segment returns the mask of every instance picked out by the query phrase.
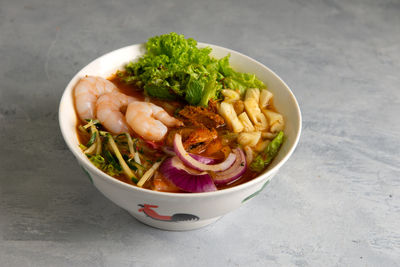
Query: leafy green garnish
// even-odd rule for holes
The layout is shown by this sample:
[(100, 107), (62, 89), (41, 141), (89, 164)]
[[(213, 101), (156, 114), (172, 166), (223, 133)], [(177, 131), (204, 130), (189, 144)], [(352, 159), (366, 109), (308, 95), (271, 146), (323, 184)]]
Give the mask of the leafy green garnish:
[(233, 70), (229, 64), (229, 56), (222, 58), (219, 62), (219, 67), (220, 71), (225, 78), (223, 82), (226, 88), (234, 89), (239, 90), (242, 95), (245, 92), (247, 88), (265, 88), (264, 83), (256, 78), (255, 74), (245, 73), (240, 73)]
[(214, 73), (207, 83), (204, 88), (202, 97), (200, 103), (201, 106), (207, 106), (210, 99), (214, 99), (217, 93), (218, 89), (221, 89), (217, 83), (216, 78), (216, 74)]
[(192, 104), (193, 105), (198, 105), (200, 102), (202, 98), (202, 94), (204, 85), (203, 86), (202, 82), (194, 78), (191, 78), (188, 83), (187, 88), (186, 94), (185, 98), (187, 102)]
[(148, 95), (159, 98), (172, 100), (177, 98), (184, 99), (191, 105), (198, 105), (207, 106), (210, 99), (217, 99), (222, 88), (227, 88), (238, 90), (243, 93), (246, 88), (256, 87), (265, 89), (265, 85), (252, 74), (235, 72), (229, 64), (229, 55), (223, 58), (218, 60), (210, 56), (211, 48), (198, 48), (195, 40), (191, 38), (187, 39), (182, 35), (172, 32), (173, 33), (153, 37), (149, 39), (146, 45), (147, 53), (135, 63), (131, 62), (125, 66), (125, 72), (119, 72), (118, 76), (127, 83), (140, 82)]
[(260, 172), (263, 171), (266, 166), (268, 166), (277, 154), (284, 140), (284, 135), (283, 131), (280, 131), (276, 137), (268, 144), (264, 151), (263, 151), (254, 159), (250, 165), (250, 169), (256, 172)]
[(99, 154), (95, 155), (87, 155), (90, 161), (98, 168), (103, 171), (112, 176), (115, 176), (121, 174), (122, 170), (120, 166), (117, 164), (115, 164), (115, 159), (112, 163), (108, 161), (103, 157)]
[(116, 169), (119, 171), (122, 171), (122, 167), (121, 166), (118, 162), (118, 160), (113, 156), (115, 155), (112, 155), (110, 151), (106, 150), (104, 153), (105, 158), (106, 158), (110, 165), (111, 165)]

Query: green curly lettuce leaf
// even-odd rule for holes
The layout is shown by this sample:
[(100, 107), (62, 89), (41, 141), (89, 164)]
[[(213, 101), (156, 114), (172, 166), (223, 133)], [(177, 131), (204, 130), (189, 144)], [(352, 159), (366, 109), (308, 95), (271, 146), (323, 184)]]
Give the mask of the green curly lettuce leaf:
[(229, 59), (230, 55), (229, 55), (219, 60), (219, 69), (220, 73), (224, 76), (223, 82), (226, 88), (234, 89), (239, 90), (242, 95), (245, 92), (247, 88), (267, 88), (263, 82), (256, 78), (255, 74), (237, 72), (233, 70), (229, 63)]
[(150, 38), (146, 44), (147, 53), (143, 56), (135, 63), (131, 62), (125, 66), (125, 72), (118, 74), (122, 80), (128, 83), (135, 83), (143, 87), (146, 93), (150, 96), (168, 100), (177, 99), (185, 99), (189, 104), (207, 106), (210, 99), (217, 99), (220, 95), (221, 88), (229, 88), (243, 92), (248, 88), (256, 87), (265, 89), (265, 85), (252, 74), (235, 72), (229, 65), (229, 55), (223, 58), (218, 60), (210, 56), (211, 51), (210, 47), (202, 48), (198, 48), (196, 40), (188, 38), (173, 32), (168, 34), (157, 36)]
[(207, 106), (210, 99), (214, 99), (217, 94), (222, 88), (223, 87), (219, 84), (218, 83), (216, 79), (216, 74), (213, 74), (212, 76), (207, 83), (204, 88), (202, 97), (200, 103), (201, 106)]
[(275, 157), (277, 154), (284, 140), (284, 135), (283, 131), (280, 131), (276, 137), (268, 144), (264, 151), (263, 151), (254, 159), (250, 165), (250, 169), (256, 172), (260, 172), (264, 170), (264, 168), (268, 166)]
[(204, 83), (200, 80), (198, 80), (194, 78), (193, 78), (191, 79), (190, 79), (187, 85), (187, 89), (185, 97), (185, 100), (193, 105), (198, 105), (200, 102), (202, 98), (203, 93)]

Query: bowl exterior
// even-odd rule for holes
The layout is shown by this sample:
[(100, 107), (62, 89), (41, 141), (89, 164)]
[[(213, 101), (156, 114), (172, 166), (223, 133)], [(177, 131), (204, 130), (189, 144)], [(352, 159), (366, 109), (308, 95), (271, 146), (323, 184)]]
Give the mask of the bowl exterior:
[(210, 46), (213, 50), (212, 55), (218, 58), (231, 54), (230, 63), (237, 71), (253, 73), (267, 84), (268, 88), (274, 95), (274, 101), (275, 105), (288, 123), (285, 128), (286, 139), (278, 155), (265, 172), (258, 177), (244, 184), (215, 192), (187, 194), (177, 194), (157, 192), (136, 187), (122, 182), (107, 175), (95, 167), (80, 150), (76, 131), (77, 117), (75, 113), (73, 97), (73, 88), (79, 80), (86, 75), (95, 75), (107, 78), (123, 67), (126, 63), (139, 57), (146, 51), (143, 43), (122, 48), (109, 53), (93, 61), (76, 74), (67, 86), (60, 102), (59, 113), (59, 121), (62, 134), (67, 145), (85, 171), (96, 188), (117, 205), (126, 210), (140, 221), (154, 227), (169, 230), (192, 230), (210, 224), (225, 214), (235, 209), (259, 193), (268, 183), (278, 170), (288, 159), (294, 150), (298, 142), (301, 130), (301, 116), (299, 107), (294, 96), (288, 87), (276, 74), (260, 63), (240, 53), (221, 47), (204, 44), (198, 46)]
[(139, 221), (156, 228), (167, 230), (182, 231), (196, 229), (207, 225), (217, 220), (222, 216), (238, 208), (242, 203), (246, 202), (262, 191), (269, 182), (275, 173), (270, 173), (261, 179), (250, 187), (243, 190), (229, 192), (228, 194), (212, 196), (208, 195), (192, 198), (178, 198), (167, 195), (152, 195), (150, 190), (142, 191), (136, 191), (120, 186), (116, 186), (102, 176), (84, 167), (83, 167), (91, 181), (100, 192), (117, 205), (126, 210)]

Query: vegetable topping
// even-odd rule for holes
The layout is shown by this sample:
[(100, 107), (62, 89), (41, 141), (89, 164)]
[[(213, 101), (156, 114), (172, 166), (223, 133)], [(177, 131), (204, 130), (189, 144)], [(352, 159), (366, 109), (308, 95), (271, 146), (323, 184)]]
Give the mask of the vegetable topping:
[(282, 144), (284, 139), (284, 135), (282, 131), (278, 133), (278, 134), (267, 146), (264, 151), (261, 152), (253, 161), (250, 166), (251, 169), (256, 172), (261, 172), (272, 160), (275, 157), (279, 150)]
[(149, 95), (157, 98), (173, 100), (178, 98), (186, 100), (191, 105), (208, 106), (209, 100), (218, 98), (222, 89), (227, 88), (235, 89), (242, 93), (248, 88), (254, 87), (261, 88), (265, 88), (265, 85), (252, 74), (235, 72), (229, 64), (229, 55), (223, 58), (218, 60), (210, 56), (211, 48), (198, 48), (195, 40), (191, 38), (185, 39), (185, 36), (172, 33), (150, 38), (146, 44), (147, 53), (136, 62), (128, 63), (125, 68), (125, 72), (119, 72), (118, 74), (126, 83), (132, 83), (144, 88), (145, 92)]

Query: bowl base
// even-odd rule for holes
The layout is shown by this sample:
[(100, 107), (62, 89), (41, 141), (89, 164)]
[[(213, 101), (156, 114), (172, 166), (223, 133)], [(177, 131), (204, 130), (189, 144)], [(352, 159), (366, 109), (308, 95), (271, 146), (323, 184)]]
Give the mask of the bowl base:
[(138, 215), (132, 212), (129, 212), (134, 218), (143, 223), (152, 227), (164, 230), (173, 231), (183, 231), (194, 230), (208, 225), (211, 224), (221, 218), (222, 216), (217, 217), (209, 219), (196, 221), (181, 221), (177, 222), (169, 221), (161, 221), (155, 220), (149, 217), (142, 216), (138, 216)]

